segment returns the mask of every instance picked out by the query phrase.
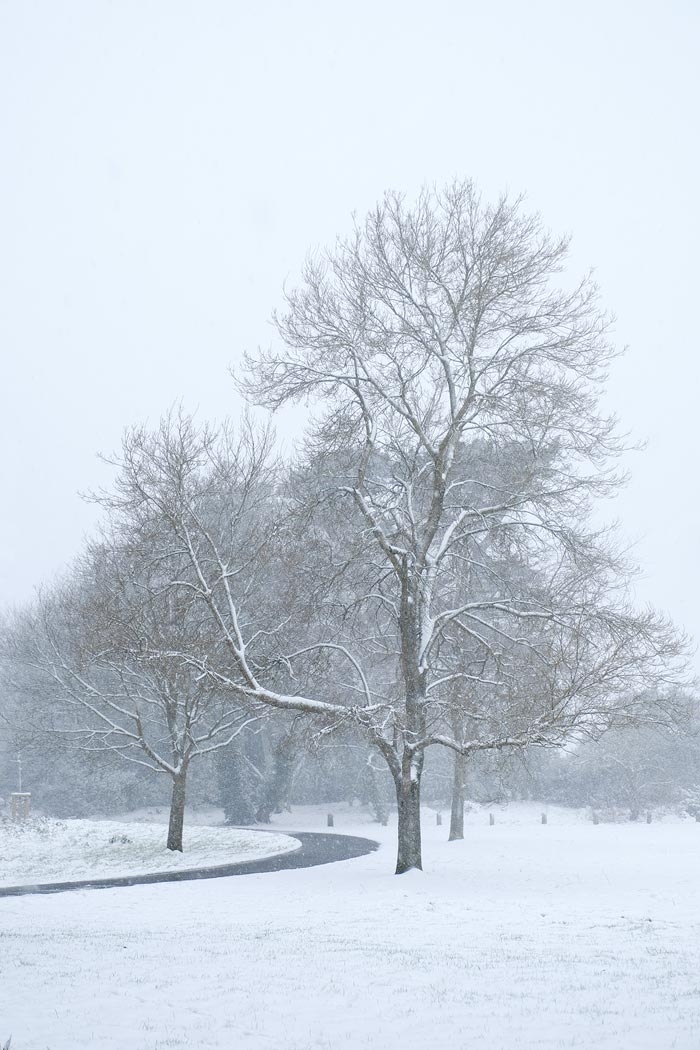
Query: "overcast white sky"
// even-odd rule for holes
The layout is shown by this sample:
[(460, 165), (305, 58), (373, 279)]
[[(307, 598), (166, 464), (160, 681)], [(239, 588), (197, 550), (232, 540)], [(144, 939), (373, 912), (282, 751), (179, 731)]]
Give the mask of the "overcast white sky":
[(582, 3), (454, 0), (351, 2), (204, 0), (0, 0), (0, 439), (0, 605), (23, 601), (75, 555), (96, 514), (77, 494), (109, 480), (95, 453), (115, 449), (125, 424), (157, 418), (176, 398), (210, 418), (236, 413), (237, 404), (227, 371), (244, 349), (270, 340), (269, 317), (283, 284), (310, 248), (329, 243), (389, 187), (413, 193), (422, 183), (471, 176), (487, 195), (523, 191), (553, 229), (574, 234), (573, 268), (595, 266), (606, 304), (618, 314), (617, 339), (631, 348), (612, 376), (609, 399), (627, 427), (649, 447), (630, 459), (631, 485), (611, 510), (634, 540), (644, 575), (638, 592), (700, 636), (698, 470), (699, 102), (700, 7), (695, 1)]

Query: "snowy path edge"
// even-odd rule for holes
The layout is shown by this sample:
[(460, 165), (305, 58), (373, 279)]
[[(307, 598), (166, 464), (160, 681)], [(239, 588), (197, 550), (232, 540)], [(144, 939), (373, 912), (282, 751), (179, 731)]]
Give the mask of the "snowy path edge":
[(285, 830), (285, 834), (300, 841), (300, 847), (294, 850), (255, 860), (233, 862), (228, 864), (174, 871), (98, 878), (92, 879), (0, 887), (0, 898), (39, 894), (57, 893), (82, 889), (95, 889), (125, 887), (167, 882), (175, 882), (226, 877), (248, 874), (255, 874), (321, 865), (355, 858), (376, 851), (380, 845), (377, 841), (356, 836), (324, 833), (293, 832)]

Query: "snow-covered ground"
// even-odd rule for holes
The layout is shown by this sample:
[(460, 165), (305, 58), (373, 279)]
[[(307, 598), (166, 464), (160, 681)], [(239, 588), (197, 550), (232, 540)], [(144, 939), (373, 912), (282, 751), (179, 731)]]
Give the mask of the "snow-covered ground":
[(0, 887), (171, 871), (222, 865), (238, 861), (259, 859), (299, 848), (299, 841), (279, 833), (248, 832), (229, 828), (198, 826), (186, 828), (183, 853), (167, 850), (164, 827), (159, 823), (133, 823), (81, 820), (58, 821), (39, 818), (20, 824), (6, 820), (0, 821)]
[[(336, 829), (382, 839), (376, 854), (323, 867), (215, 880), (0, 900), (0, 1043), (12, 1033), (14, 1050), (339, 1050), (380, 1047), (384, 1050), (565, 1050), (698, 1050), (700, 1039), (700, 828), (694, 821), (593, 826), (581, 816), (550, 808), (548, 825), (540, 824), (540, 806), (495, 809), (495, 827), (481, 809), (469, 814), (465, 842), (446, 843), (447, 826), (436, 827), (434, 813), (425, 812), (425, 872), (393, 877), (395, 827), (380, 828), (366, 814), (334, 807)], [(326, 810), (310, 809), (275, 818), (278, 829), (323, 830)]]

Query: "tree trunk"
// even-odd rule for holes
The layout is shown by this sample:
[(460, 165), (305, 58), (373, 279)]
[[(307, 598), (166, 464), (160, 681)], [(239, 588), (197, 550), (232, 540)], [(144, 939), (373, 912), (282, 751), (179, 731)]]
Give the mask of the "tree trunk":
[(217, 754), (215, 765), (218, 783), (219, 802), (223, 805), (225, 821), (227, 825), (249, 825), (256, 820), (256, 784), (252, 779), (254, 774), (245, 756), (245, 742), (237, 738), (230, 746), (222, 749)]
[(173, 777), (173, 781), (169, 822), (167, 842), (167, 848), (174, 851), (183, 852), (183, 835), (184, 815), (186, 796), (186, 786), (187, 768), (183, 767), (179, 773)]
[(401, 584), (401, 607), (400, 614), (401, 660), (405, 691), (405, 721), (400, 772), (394, 773), (397, 795), (398, 821), (398, 850), (396, 874), (401, 874), (412, 869), (422, 870), (420, 811), (420, 787), (424, 762), (424, 749), (414, 750), (415, 744), (425, 736), (426, 670), (422, 663), (422, 638), (427, 612), (421, 578), (412, 575), (404, 555)]
[(366, 768), (366, 774), (367, 792), (368, 800), (375, 814), (375, 819), (384, 827), (388, 824), (388, 811), (386, 802), (382, 798), (379, 786), (377, 782), (376, 772), (370, 761)]
[(289, 801), (294, 781), (300, 762), (298, 754), (301, 746), (298, 736), (291, 728), (277, 743), (273, 750), (273, 768), (266, 781), (264, 791), (256, 815), (256, 821), (269, 824), (271, 813), (280, 813), (285, 809), (289, 810)]
[(422, 870), (421, 834), (420, 819), (420, 780), (401, 776), (396, 785), (398, 816), (398, 850), (396, 874), (401, 874), (412, 869)]
[(466, 769), (467, 757), (455, 751), (454, 758), (453, 780), (451, 806), (450, 828), (448, 841), (462, 840), (464, 836), (464, 816)]

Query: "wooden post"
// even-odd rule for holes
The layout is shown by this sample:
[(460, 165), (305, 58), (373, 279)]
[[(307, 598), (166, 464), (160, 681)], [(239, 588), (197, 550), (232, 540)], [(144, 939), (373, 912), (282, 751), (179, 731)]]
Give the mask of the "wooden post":
[(332, 813), (328, 813), (327, 816), (327, 826), (330, 827), (334, 827), (334, 817)]
[(547, 814), (542, 812), (541, 817), (541, 822), (544, 826), (545, 825), (547, 824)]
[(441, 827), (442, 823), (442, 816), (440, 812), (436, 812), (436, 825)]
[(493, 813), (489, 813), (489, 823), (492, 827), (495, 823), (495, 818)]

